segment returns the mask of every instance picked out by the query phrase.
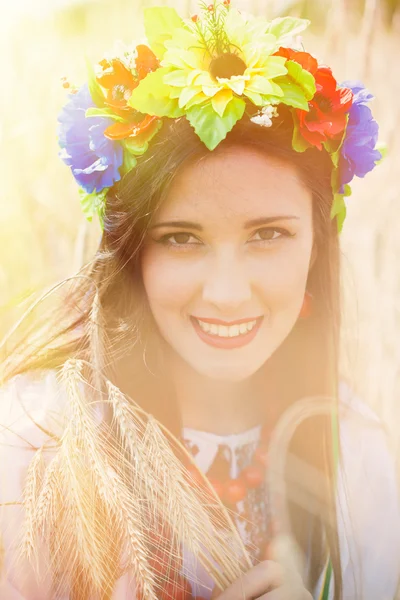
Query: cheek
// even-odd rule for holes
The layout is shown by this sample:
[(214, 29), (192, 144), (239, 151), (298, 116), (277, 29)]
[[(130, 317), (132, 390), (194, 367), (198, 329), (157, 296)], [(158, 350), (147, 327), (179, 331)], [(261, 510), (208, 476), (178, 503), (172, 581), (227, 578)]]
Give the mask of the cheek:
[(188, 263), (184, 260), (175, 260), (167, 255), (164, 249), (159, 252), (157, 248), (149, 248), (143, 254), (141, 263), (142, 269), (143, 282), (149, 303), (154, 313), (161, 309), (178, 309), (185, 306), (190, 300), (196, 292), (195, 269), (188, 266)]
[(275, 308), (280, 310), (291, 307), (297, 307), (302, 300), (307, 281), (311, 251), (310, 244), (294, 244), (278, 254), (277, 254), (274, 260), (266, 260), (262, 266), (264, 272), (259, 272), (254, 281), (262, 282), (263, 295), (267, 298), (271, 309)]

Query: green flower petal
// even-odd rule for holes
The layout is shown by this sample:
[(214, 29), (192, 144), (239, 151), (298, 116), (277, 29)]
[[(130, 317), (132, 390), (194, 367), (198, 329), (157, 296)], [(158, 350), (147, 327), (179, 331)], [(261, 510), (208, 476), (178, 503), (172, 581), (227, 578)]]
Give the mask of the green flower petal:
[(284, 17), (282, 18), (277, 18), (271, 21), (268, 25), (267, 31), (273, 34), (277, 39), (277, 47), (281, 46), (285, 39), (286, 38), (298, 35), (299, 33), (303, 31), (309, 26), (310, 22), (309, 20), (297, 18), (289, 17)]
[(242, 95), (246, 85), (246, 79), (242, 76), (235, 76), (229, 79), (225, 78), (218, 78), (219, 82), (223, 84), (229, 88), (238, 95)]
[(164, 83), (170, 86), (184, 88), (187, 84), (187, 74), (182, 70), (177, 70), (166, 73), (163, 78)]
[(239, 12), (237, 8), (231, 7), (229, 10), (224, 23), (224, 28), (226, 32), (229, 39), (235, 44), (241, 47), (246, 43), (246, 22), (243, 16)]
[(201, 91), (197, 91), (199, 92), (190, 100), (186, 103), (185, 110), (188, 111), (188, 109), (194, 106), (208, 102), (210, 100), (206, 97), (204, 95)]
[(195, 85), (198, 86), (203, 87), (201, 86), (211, 87), (215, 85), (215, 80), (213, 79), (208, 71), (203, 71), (198, 74), (198, 75), (195, 80)]
[(287, 63), (288, 61), (284, 57), (272, 56), (267, 58), (260, 74), (270, 79), (286, 75), (288, 72)]
[(225, 138), (227, 134), (234, 126), (237, 121), (242, 118), (246, 105), (244, 100), (235, 97), (227, 106), (223, 117), (219, 116), (214, 110), (210, 102), (202, 106), (194, 106), (187, 111), (187, 118), (197, 134), (209, 150), (214, 150), (218, 145)]
[(106, 196), (110, 188), (105, 188), (99, 192), (95, 191), (89, 194), (83, 188), (79, 188), (78, 192), (80, 197), (80, 202), (82, 210), (85, 216), (88, 221), (92, 221), (93, 216), (97, 214), (99, 218), (101, 228), (103, 229), (104, 227), (103, 221), (106, 201)]
[(214, 85), (216, 86), (202, 86), (201, 91), (202, 89), (203, 94), (204, 94), (208, 97), (212, 97), (222, 89), (221, 86)]
[(251, 78), (251, 82), (245, 88), (250, 91), (261, 94), (273, 94), (273, 88), (271, 82), (267, 79), (259, 75), (255, 75)]
[(126, 119), (114, 113), (111, 108), (103, 107), (105, 108), (99, 108), (91, 107), (86, 110), (85, 115), (87, 117), (107, 117), (119, 122), (125, 122)]
[(314, 96), (316, 89), (314, 76), (304, 69), (297, 63), (293, 61), (287, 61), (285, 66), (288, 70), (288, 74), (286, 76), (277, 78), (274, 83), (280, 87), (284, 95), (279, 101), (292, 107), (308, 111), (309, 109), (308, 101)]
[(182, 108), (195, 96), (198, 94), (198, 90), (194, 88), (186, 87), (181, 90), (181, 92), (179, 96), (179, 107)]
[(173, 50), (167, 50), (164, 55), (163, 60), (160, 61), (160, 65), (163, 67), (173, 67), (177, 69), (185, 69), (187, 66), (180, 53), (174, 48)]
[(188, 50), (192, 49), (196, 47), (200, 47), (200, 43), (196, 36), (192, 32), (187, 29), (183, 27), (177, 27), (174, 31), (171, 39), (165, 42), (165, 47), (168, 49), (175, 50), (179, 52), (183, 50)]
[(133, 91), (128, 103), (133, 108), (145, 114), (175, 118), (182, 116), (185, 112), (179, 108), (177, 100), (170, 98), (171, 87), (164, 83), (164, 76), (171, 71), (166, 68), (161, 67), (155, 71), (148, 74)]
[(102, 88), (98, 82), (92, 65), (88, 59), (86, 59), (86, 63), (88, 79), (88, 86), (91, 97), (96, 106), (101, 108), (105, 106), (105, 96)]
[(347, 211), (345, 202), (344, 197), (345, 199), (345, 194), (335, 194), (334, 197), (331, 209), (330, 218), (332, 219), (337, 218), (337, 225), (338, 233), (340, 234), (345, 220)]
[(123, 163), (119, 170), (122, 176), (123, 175), (124, 175), (133, 169), (137, 164), (137, 160), (133, 153), (129, 152), (130, 151), (125, 151), (123, 155)]
[(294, 127), (292, 141), (292, 146), (295, 151), (299, 152), (303, 152), (309, 148), (310, 148), (310, 145), (303, 137), (300, 132), (298, 120), (294, 114)]
[(215, 112), (221, 117), (223, 117), (226, 108), (228, 104), (232, 101), (233, 97), (231, 90), (222, 90), (215, 96), (211, 99), (212, 106)]
[(164, 42), (172, 37), (173, 33), (177, 28), (182, 27), (183, 22), (174, 8), (168, 7), (149, 7), (144, 9), (144, 21), (145, 33), (150, 47), (158, 58), (162, 60), (165, 50)]
[(189, 86), (193, 84), (195, 79), (200, 75), (202, 74), (202, 71), (199, 69), (194, 69), (193, 71), (189, 72), (189, 74), (187, 76), (187, 80), (186, 85)]
[(256, 106), (262, 106), (263, 104), (263, 100), (261, 95), (255, 92), (250, 91), (247, 87), (244, 91), (244, 95), (248, 97)]

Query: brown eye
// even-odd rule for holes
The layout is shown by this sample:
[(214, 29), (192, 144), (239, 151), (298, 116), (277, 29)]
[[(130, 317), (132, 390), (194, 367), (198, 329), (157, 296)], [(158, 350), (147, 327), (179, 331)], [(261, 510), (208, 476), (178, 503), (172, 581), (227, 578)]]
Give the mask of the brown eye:
[(270, 228), (265, 228), (258, 231), (258, 234), (262, 240), (270, 240), (274, 238), (274, 234), (276, 233), (276, 229)]
[(255, 232), (252, 241), (261, 243), (262, 242), (270, 242), (272, 243), (286, 237), (292, 237), (295, 235), (290, 233), (290, 232), (283, 228), (277, 227), (265, 227)]
[(178, 244), (184, 244), (188, 242), (192, 236), (188, 233), (182, 232), (181, 233), (177, 233), (172, 236)]

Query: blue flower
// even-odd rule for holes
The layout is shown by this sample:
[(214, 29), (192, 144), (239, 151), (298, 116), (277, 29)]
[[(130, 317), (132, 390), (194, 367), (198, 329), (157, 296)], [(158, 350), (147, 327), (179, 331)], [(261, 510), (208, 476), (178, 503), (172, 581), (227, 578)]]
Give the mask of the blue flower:
[(341, 84), (342, 87), (346, 87), (351, 89), (354, 95), (352, 105), (349, 112), (349, 119), (339, 161), (340, 185), (340, 193), (344, 193), (344, 185), (350, 182), (354, 176), (363, 177), (375, 167), (376, 162), (382, 158), (381, 153), (375, 149), (378, 138), (379, 128), (377, 123), (373, 117), (370, 108), (365, 104), (373, 99), (373, 95), (367, 90), (361, 82), (354, 82), (348, 81)]
[(123, 164), (123, 149), (119, 142), (109, 140), (104, 135), (105, 129), (114, 121), (104, 117), (85, 117), (86, 109), (95, 106), (92, 99), (87, 85), (85, 84), (74, 94), (70, 94), (69, 100), (60, 113), (58, 120), (60, 124), (59, 131), (60, 158), (70, 167), (77, 182), (87, 193), (99, 192), (105, 188), (112, 186), (114, 182), (120, 180), (121, 176), (118, 169)]

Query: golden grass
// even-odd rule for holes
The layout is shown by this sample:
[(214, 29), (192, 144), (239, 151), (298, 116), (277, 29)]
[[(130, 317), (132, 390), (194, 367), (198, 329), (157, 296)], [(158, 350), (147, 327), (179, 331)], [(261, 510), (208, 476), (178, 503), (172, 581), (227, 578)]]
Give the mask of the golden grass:
[[(142, 3), (135, 0), (114, 0), (99, 2), (73, 3), (63, 10), (49, 10), (40, 17), (22, 16), (11, 25), (3, 27), (0, 43), (2, 51), (2, 89), (7, 91), (0, 99), (1, 175), (0, 237), (2, 242), (2, 259), (0, 265), (0, 333), (4, 333), (27, 305), (23, 301), (34, 291), (74, 273), (95, 247), (99, 237), (97, 223), (87, 224), (81, 214), (76, 187), (67, 167), (57, 158), (56, 118), (66, 96), (59, 79), (65, 75), (78, 85), (85, 80), (84, 54), (96, 61), (118, 38), (128, 43), (138, 35), (142, 37), (141, 20)], [(395, 425), (400, 393), (400, 278), (399, 274), (400, 238), (398, 167), (400, 163), (400, 144), (397, 129), (400, 123), (400, 79), (397, 68), (400, 45), (398, 31), (388, 31), (383, 24), (381, 3), (377, 0), (368, 0), (364, 17), (349, 12), (349, 2), (326, 0), (326, 27), (318, 30), (314, 28), (305, 37), (306, 48), (332, 67), (338, 80), (362, 78), (377, 97), (373, 106), (374, 113), (381, 126), (381, 137), (388, 142), (389, 154), (383, 165), (364, 180), (357, 181), (348, 204), (348, 215), (342, 236), (343, 256), (343, 284), (346, 306), (343, 333), (342, 372), (350, 378), (362, 397), (382, 414), (389, 427)], [(270, 16), (283, 4), (281, 0), (272, 2), (236, 2), (237, 7)], [(194, 12), (195, 3), (175, 2), (180, 11)]]

